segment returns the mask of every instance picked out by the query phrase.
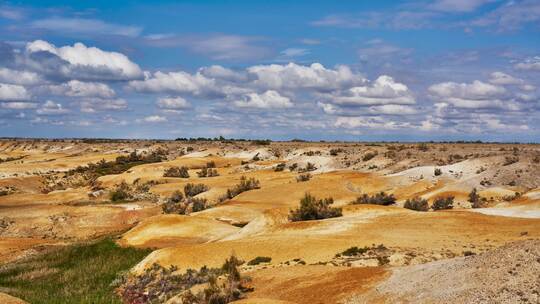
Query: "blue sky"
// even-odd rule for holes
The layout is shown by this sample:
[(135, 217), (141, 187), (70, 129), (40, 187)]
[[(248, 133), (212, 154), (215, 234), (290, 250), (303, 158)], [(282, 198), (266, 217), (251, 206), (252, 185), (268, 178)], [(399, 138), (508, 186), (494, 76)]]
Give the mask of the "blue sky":
[(540, 1), (458, 0), (410, 1), (253, 1), (0, 1), (0, 136), (162, 138), (214, 136), (282, 139), (301, 138), (319, 140), (456, 140), (540, 141)]

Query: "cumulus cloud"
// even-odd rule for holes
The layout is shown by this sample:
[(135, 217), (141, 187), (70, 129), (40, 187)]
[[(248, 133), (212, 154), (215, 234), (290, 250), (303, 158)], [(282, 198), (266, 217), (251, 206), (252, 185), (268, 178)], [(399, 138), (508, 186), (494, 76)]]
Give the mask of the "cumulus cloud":
[(470, 12), (475, 10), (481, 6), (488, 3), (494, 2), (497, 0), (437, 0), (428, 7), (434, 10), (448, 12)]
[(447, 82), (435, 84), (429, 87), (427, 90), (437, 98), (461, 107), (484, 107), (489, 106), (490, 102), (496, 97), (499, 97), (506, 93), (506, 89), (502, 87), (494, 85), (477, 80), (476, 80), (469, 84), (465, 83)]
[(164, 92), (187, 93), (194, 95), (205, 95), (208, 91), (213, 91), (215, 81), (202, 75), (200, 72), (193, 75), (183, 71), (166, 73), (158, 71), (152, 74), (150, 73), (145, 73), (145, 80), (130, 81), (129, 87), (138, 92), (147, 92), (160, 93)]
[(540, 71), (540, 56), (536, 56), (534, 57), (525, 59), (524, 61), (515, 64), (514, 67), (519, 70), (536, 71)]
[(14, 85), (10, 84), (0, 83), (0, 100), (5, 101), (19, 101), (28, 100), (31, 98), (30, 94), (26, 89), (25, 87), (18, 85)]
[(41, 76), (36, 73), (27, 71), (22, 71), (5, 68), (0, 67), (0, 82), (9, 84), (24, 85), (34, 85), (39, 84), (44, 82)]
[(392, 130), (401, 128), (406, 127), (410, 127), (410, 123), (406, 122), (389, 121), (381, 117), (337, 117), (334, 124), (335, 127), (350, 129), (363, 128), (377, 129)]
[(102, 83), (90, 82), (84, 82), (76, 80), (72, 80), (68, 82), (58, 85), (53, 85), (48, 87), (49, 91), (53, 94), (58, 95), (63, 95), (73, 97), (97, 97), (106, 99), (107, 98), (111, 98), (115, 96), (115, 91), (107, 85)]
[(128, 105), (127, 101), (121, 98), (111, 99), (87, 98), (80, 102), (80, 108), (81, 112), (86, 113), (94, 113), (104, 111), (118, 111), (127, 109)]
[(495, 72), (491, 73), (489, 81), (491, 84), (500, 85), (514, 85), (523, 84), (524, 82), (522, 79), (516, 78), (512, 76), (502, 72), (496, 71), (498, 72)]
[(153, 123), (157, 123), (166, 122), (167, 120), (167, 118), (162, 116), (156, 115), (151, 115), (153, 116), (148, 116), (144, 118), (143, 119), (144, 122)]
[(42, 115), (59, 115), (64, 114), (69, 112), (69, 110), (64, 108), (62, 104), (53, 102), (54, 101), (48, 100), (36, 111), (37, 114)]
[(104, 22), (104, 21), (96, 19), (70, 18), (53, 17), (53, 18), (42, 19), (31, 22), (31, 27), (41, 29), (65, 33), (84, 34), (114, 35), (134, 37), (138, 36), (142, 30), (142, 27), (132, 26), (127, 26)]
[(165, 98), (159, 98), (157, 102), (158, 107), (163, 109), (167, 109), (178, 110), (185, 109), (190, 107), (190, 105), (184, 98), (180, 97), (169, 97)]
[(121, 80), (136, 79), (142, 77), (142, 72), (137, 64), (130, 61), (128, 57), (121, 53), (104, 51), (95, 47), (88, 47), (80, 42), (70, 46), (57, 47), (54, 45), (42, 40), (37, 40), (27, 44), (25, 50), (27, 64), (37, 70), (47, 74), (58, 74), (63, 77), (77, 79)]
[(4, 109), (17, 110), (19, 110), (32, 109), (37, 107), (37, 103), (29, 102), (2, 102), (1, 104), (0, 102), (0, 107)]
[(395, 81), (392, 77), (385, 75), (379, 77), (371, 84), (364, 86), (358, 86), (352, 87), (346, 90), (335, 93), (323, 95), (323, 99), (328, 99), (329, 101), (339, 105), (359, 106), (376, 105), (387, 105), (391, 104), (400, 105), (415, 104), (416, 102), (412, 94), (412, 93), (406, 85)]
[(234, 101), (234, 105), (238, 107), (245, 108), (260, 108), (264, 109), (271, 108), (288, 108), (293, 106), (293, 105), (288, 97), (280, 95), (277, 91), (269, 90), (261, 94), (253, 93), (247, 94), (243, 96), (243, 99)]

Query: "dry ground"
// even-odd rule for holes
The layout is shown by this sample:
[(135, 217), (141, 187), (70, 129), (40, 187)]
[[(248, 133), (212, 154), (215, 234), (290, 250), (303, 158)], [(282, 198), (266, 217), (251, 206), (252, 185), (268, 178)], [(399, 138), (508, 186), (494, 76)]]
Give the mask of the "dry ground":
[[(513, 302), (522, 290), (518, 279), (511, 295), (497, 298), (491, 288), (476, 298), (469, 293), (475, 282), (465, 289), (453, 289), (454, 299), (437, 292), (442, 282), (433, 282), (422, 292), (423, 298), (414, 298), (417, 286), (445, 272), (444, 268), (460, 269), (466, 266), (469, 272), (488, 282), (506, 277), (502, 272), (489, 272), (489, 261), (497, 262), (501, 270), (510, 267), (513, 262), (507, 259), (497, 260), (496, 256), (536, 246), (540, 235), (540, 145), (498, 144), (328, 143), (283, 142), (260, 146), (245, 142), (165, 142), (139, 141), (90, 143), (67, 141), (0, 141), (0, 182), (0, 191), (5, 190), (5, 195), (0, 196), (0, 262), (8, 262), (38, 252), (40, 248), (124, 232), (117, 242), (122, 245), (156, 249), (133, 269), (138, 273), (156, 261), (164, 266), (175, 265), (181, 269), (219, 266), (232, 252), (246, 262), (258, 256), (272, 257), (271, 263), (241, 269), (251, 277), (255, 289), (243, 303), (337, 303), (410, 302), (481, 301), (481, 296), (494, 301)], [(110, 161), (134, 151), (140, 154), (164, 150), (167, 160), (135, 166), (120, 174), (100, 176), (96, 183), (74, 182), (65, 172), (103, 159)], [(206, 198), (213, 207), (190, 215), (163, 215), (160, 206), (175, 190), (182, 190), (187, 183), (202, 183), (211, 188), (195, 197)], [(343, 217), (307, 222), (290, 222), (287, 215), (305, 193), (334, 199), (335, 205), (343, 208)], [(451, 195), (455, 197), (454, 210), (418, 212), (402, 208), (405, 200), (418, 196), (430, 200)], [(375, 257), (352, 260), (337, 259), (336, 254), (352, 246), (372, 246), (384, 243), (387, 262), (381, 267)], [(133, 187), (148, 182), (147, 198), (117, 203), (109, 202), (109, 192), (123, 181)], [(363, 194), (373, 194), (381, 191), (394, 194), (398, 201), (394, 206), (350, 205), (351, 201)], [(260, 188), (242, 193), (232, 199), (220, 202), (219, 198), (243, 176), (260, 180)], [(467, 195), (475, 187), (486, 200), (484, 208), (472, 209)], [(166, 168), (188, 166), (190, 178), (162, 177)], [(290, 167), (304, 168), (309, 162), (316, 167), (309, 182), (297, 182), (298, 170)], [(538, 252), (531, 249), (529, 256), (518, 255), (521, 264), (535, 270), (538, 265)], [(210, 162), (214, 163), (220, 176), (199, 178), (196, 173)], [(401, 288), (404, 276), (415, 273), (414, 280)], [(514, 276), (528, 280), (534, 279), (518, 271)], [(283, 171), (273, 170), (280, 163), (286, 164)], [(465, 273), (456, 272), (453, 281)], [(465, 253), (479, 255), (462, 258)], [(94, 192), (97, 183), (103, 190)], [(442, 170), (440, 175), (435, 175), (435, 168)], [(526, 294), (530, 301), (535, 295)]]

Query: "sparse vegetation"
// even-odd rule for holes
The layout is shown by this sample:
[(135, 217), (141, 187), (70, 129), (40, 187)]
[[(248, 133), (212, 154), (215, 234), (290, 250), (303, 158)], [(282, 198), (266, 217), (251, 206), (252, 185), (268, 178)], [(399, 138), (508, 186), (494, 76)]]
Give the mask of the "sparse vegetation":
[(442, 170), (439, 168), (435, 168), (434, 170), (434, 174), (435, 176), (439, 176), (442, 175)]
[(366, 153), (362, 158), (362, 162), (363, 161), (365, 162), (370, 160), (373, 159), (376, 155), (377, 157), (377, 152), (370, 152)]
[[(158, 264), (154, 264), (139, 275), (128, 274), (118, 278), (116, 292), (122, 299), (124, 303), (163, 303), (172, 297), (178, 294), (182, 294), (182, 303), (187, 304), (224, 304), (242, 298), (243, 292), (250, 291), (241, 284), (246, 281), (241, 276), (237, 267), (243, 263), (234, 256), (230, 256), (225, 262), (221, 268), (209, 268), (204, 266), (198, 270), (188, 269), (184, 274), (178, 274), (178, 268), (171, 266), (166, 268)], [(207, 284), (206, 288), (199, 292), (195, 293), (191, 288), (202, 284)]]
[(272, 258), (271, 257), (259, 256), (251, 260), (246, 264), (252, 266), (254, 265), (257, 265), (263, 263), (267, 263), (271, 262)]
[(280, 172), (284, 170), (286, 165), (285, 163), (279, 163), (279, 165), (278, 163), (274, 169), (275, 172)]
[(297, 182), (302, 182), (309, 181), (311, 179), (312, 175), (309, 173), (304, 173), (306, 174), (301, 174), (296, 177)]
[(189, 175), (188, 168), (185, 166), (181, 166), (183, 167), (171, 167), (169, 168), (165, 171), (163, 176), (166, 177), (173, 177), (183, 178), (187, 178), (191, 177)]
[(453, 196), (449, 196), (447, 197), (443, 197), (435, 199), (432, 205), (432, 209), (435, 211), (440, 210), (444, 210), (451, 209), (453, 208), (454, 198)]
[(96, 242), (73, 245), (57, 249), (53, 251), (27, 259), (21, 262), (6, 265), (0, 268), (0, 289), (9, 290), (9, 293), (30, 303), (121, 303), (120, 299), (114, 294), (114, 289), (111, 285), (118, 274), (129, 270), (150, 253), (151, 249), (137, 249), (129, 247), (119, 247), (110, 237)]
[(395, 204), (396, 200), (396, 199), (393, 194), (389, 194), (389, 195), (384, 192), (381, 192), (371, 196), (364, 194), (356, 199), (353, 203), (354, 204), (371, 204), (388, 206), (389, 205)]
[(131, 199), (132, 199), (132, 195), (130, 193), (130, 189), (129, 185), (125, 182), (123, 181), (122, 183), (117, 186), (115, 190), (111, 191), (110, 196), (110, 200), (113, 202), (118, 202), (125, 201)]
[(503, 161), (503, 166), (506, 166), (519, 162), (519, 158), (515, 156), (506, 156), (505, 159), (504, 163)]
[(254, 178), (249, 178), (249, 179), (244, 176), (243, 175), (240, 179), (240, 183), (234, 186), (232, 189), (228, 189), (226, 194), (219, 198), (220, 201), (224, 201), (228, 199), (231, 199), (236, 196), (243, 192), (255, 189), (259, 189), (260, 187), (260, 182)]
[(483, 207), (483, 202), (480, 196), (477, 192), (477, 190), (476, 188), (472, 188), (474, 189), (469, 193), (468, 198), (469, 196), (469, 202), (471, 203), (471, 207), (474, 208), (479, 208)]
[(209, 168), (205, 167), (206, 168), (202, 168), (200, 172), (199, 170), (197, 173), (198, 177), (202, 178), (203, 177), (212, 177), (219, 176), (219, 174), (216, 169)]
[(412, 199), (407, 199), (405, 203), (404, 204), (404, 208), (416, 211), (420, 211), (425, 212), (429, 210), (429, 205), (427, 200), (419, 197), (415, 197)]
[(301, 200), (299, 208), (290, 211), (289, 220), (293, 221), (300, 221), (317, 220), (342, 216), (342, 209), (340, 208), (330, 207), (334, 202), (332, 198), (318, 199), (307, 192)]
[(202, 183), (198, 184), (189, 183), (184, 186), (184, 193), (186, 197), (192, 197), (209, 190), (209, 187)]

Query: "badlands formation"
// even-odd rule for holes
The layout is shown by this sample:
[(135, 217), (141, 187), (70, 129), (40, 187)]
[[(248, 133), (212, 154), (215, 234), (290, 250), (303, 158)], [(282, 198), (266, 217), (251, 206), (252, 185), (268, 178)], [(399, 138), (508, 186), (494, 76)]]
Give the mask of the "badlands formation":
[[(117, 278), (113, 297), (117, 303), (527, 303), (540, 303), (540, 146), (535, 144), (447, 143), (363, 143), (228, 141), (170, 141), (26, 140), (0, 140), (0, 303), (38, 302), (15, 284), (7, 273), (22, 263), (64, 248), (111, 238), (119, 247), (149, 250), (148, 254)], [(200, 295), (221, 286), (221, 281), (231, 282), (231, 272), (216, 271), (215, 277), (204, 280), (203, 269), (219, 269), (232, 256), (245, 263), (236, 263), (241, 283), (235, 284), (235, 295), (212, 302)], [(310, 218), (305, 214), (295, 218), (290, 211), (299, 208), (301, 199), (312, 196), (317, 199), (332, 198), (334, 203), (324, 209), (333, 215)], [(52, 268), (39, 274), (20, 273), (29, 282), (62, 273)], [(193, 268), (199, 279), (184, 279)], [(443, 199), (452, 199), (452, 203), (436, 208)], [(154, 271), (160, 271), (161, 283), (157, 284)], [(382, 191), (388, 200), (375, 199)], [(62, 303), (74, 301), (66, 297)]]

